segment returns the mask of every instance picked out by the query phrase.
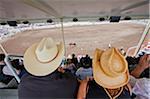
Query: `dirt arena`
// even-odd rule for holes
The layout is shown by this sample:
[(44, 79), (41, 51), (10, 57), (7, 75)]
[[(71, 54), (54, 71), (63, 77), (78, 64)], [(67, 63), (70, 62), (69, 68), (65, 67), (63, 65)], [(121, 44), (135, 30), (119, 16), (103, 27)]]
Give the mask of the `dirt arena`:
[[(129, 47), (133, 46), (137, 45), (137, 44), (139, 40), (140, 39), (145, 27), (144, 25), (135, 24), (131, 23), (113, 23), (109, 24), (106, 24), (90, 26), (79, 26), (65, 27), (64, 30), (65, 31), (64, 35), (66, 48), (66, 55), (74, 53), (78, 55), (81, 54), (88, 54), (92, 56), (93, 52), (94, 52), (95, 48), (99, 48), (104, 49), (108, 48), (109, 42), (114, 47), (120, 48), (123, 47), (126, 51)], [(46, 29), (27, 31), (23, 32), (16, 35), (7, 40), (3, 41), (2, 44), (6, 50), (9, 54), (16, 54), (23, 55), (26, 49), (32, 44), (42, 39), (40, 38), (47, 37), (52, 37), (57, 41), (63, 41), (63, 37), (60, 28), (56, 28), (52, 29)], [(71, 43), (75, 43), (77, 45), (71, 45)]]

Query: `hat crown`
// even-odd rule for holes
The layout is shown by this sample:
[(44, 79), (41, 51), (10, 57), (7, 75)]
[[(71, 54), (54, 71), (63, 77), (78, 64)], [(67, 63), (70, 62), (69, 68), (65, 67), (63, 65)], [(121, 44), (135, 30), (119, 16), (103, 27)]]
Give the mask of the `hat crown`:
[(68, 59), (72, 59), (72, 56), (69, 54), (67, 58)]
[(115, 48), (111, 48), (107, 50), (102, 54), (100, 62), (103, 72), (107, 74), (108, 76), (115, 77), (120, 75), (126, 72), (127, 70), (127, 63), (124, 58), (119, 51)]
[(43, 38), (37, 46), (35, 52), (37, 58), (39, 62), (48, 62), (52, 60), (57, 56), (58, 50), (57, 46), (53, 39), (49, 37), (50, 38)]
[[(93, 75), (94, 79), (96, 82), (97, 83), (101, 86), (105, 88), (111, 89), (115, 89), (121, 87), (122, 87), (128, 83), (129, 79), (129, 74), (127, 66), (127, 63), (124, 57), (119, 53), (118, 52), (120, 51), (113, 51), (116, 49), (111, 49), (113, 48), (109, 49), (105, 51), (98, 49), (95, 50), (93, 60)], [(123, 73), (124, 71), (125, 69), (125, 73)]]

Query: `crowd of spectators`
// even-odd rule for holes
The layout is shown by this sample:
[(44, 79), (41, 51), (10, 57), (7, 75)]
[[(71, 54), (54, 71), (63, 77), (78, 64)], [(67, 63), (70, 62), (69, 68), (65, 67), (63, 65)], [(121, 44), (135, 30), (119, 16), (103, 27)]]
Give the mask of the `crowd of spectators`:
[[(144, 53), (138, 57), (126, 57), (127, 63), (128, 61), (128, 66), (131, 77), (130, 80), (131, 85), (133, 89), (133, 92), (132, 97), (135, 97), (136, 95), (139, 97), (141, 97), (141, 94), (138, 92), (143, 92), (140, 90), (144, 90), (146, 92), (150, 89), (149, 86), (146, 90), (146, 86), (148, 86), (150, 76), (149, 72), (150, 66), (150, 54)], [(88, 78), (92, 78), (93, 77), (92, 64), (92, 59), (88, 54), (82, 57), (78, 60), (75, 54), (71, 54), (73, 55), (69, 55), (63, 62), (63, 67), (61, 67), (61, 72), (63, 69), (63, 72), (69, 72), (76, 76), (79, 82)], [(0, 88), (2, 88), (6, 86), (14, 77), (13, 75), (9, 69), (6, 65), (4, 61), (5, 56), (4, 54), (0, 54)], [(26, 73), (24, 72), (26, 72), (22, 63), (19, 59), (10, 60), (13, 67), (17, 73), (20, 78)], [(139, 87), (138, 83), (143, 84), (145, 83), (144, 89), (142, 86), (143, 89), (140, 89), (138, 91), (137, 87), (137, 85), (139, 89)], [(148, 97), (150, 96), (146, 96), (144, 97)], [(147, 95), (148, 94), (144, 93), (145, 94)]]

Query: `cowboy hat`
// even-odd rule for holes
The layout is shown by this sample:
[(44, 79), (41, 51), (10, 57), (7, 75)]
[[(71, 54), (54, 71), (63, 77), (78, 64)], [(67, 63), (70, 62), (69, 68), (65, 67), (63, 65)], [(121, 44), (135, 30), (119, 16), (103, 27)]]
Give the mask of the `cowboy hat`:
[(57, 69), (61, 63), (62, 61), (62, 59), (64, 55), (64, 46), (62, 42), (60, 44), (56, 44), (53, 39), (49, 37), (50, 38), (44, 38), (38, 43), (33, 44), (32, 46), (27, 49), (24, 55), (24, 66), (27, 71), (31, 74), (37, 76), (45, 76), (51, 73)]
[(127, 84), (129, 80), (129, 73), (127, 67), (127, 63), (125, 59), (121, 54), (116, 48), (110, 48), (105, 51), (98, 49), (95, 50), (93, 60), (93, 72), (94, 80), (100, 85), (105, 88), (113, 89), (121, 87)]

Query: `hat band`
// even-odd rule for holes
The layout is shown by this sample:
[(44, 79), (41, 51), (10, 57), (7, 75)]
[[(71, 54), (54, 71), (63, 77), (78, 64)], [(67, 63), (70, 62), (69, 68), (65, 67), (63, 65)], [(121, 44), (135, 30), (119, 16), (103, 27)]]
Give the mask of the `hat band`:
[(52, 59), (46, 62), (43, 62), (38, 59), (36, 55), (36, 58), (40, 63), (47, 63), (52, 62), (58, 55), (59, 51), (58, 49), (56, 56)]

